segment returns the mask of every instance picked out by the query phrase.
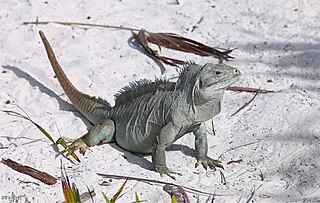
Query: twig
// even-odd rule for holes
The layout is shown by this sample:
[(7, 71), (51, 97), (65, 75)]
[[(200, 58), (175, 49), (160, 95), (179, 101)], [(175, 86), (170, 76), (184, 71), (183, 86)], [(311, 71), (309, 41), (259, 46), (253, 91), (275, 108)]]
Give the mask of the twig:
[(259, 175), (261, 179), (261, 181), (264, 181), (264, 177), (262, 172), (263, 171), (259, 170)]
[(203, 17), (201, 17), (199, 21), (194, 25), (192, 27), (191, 32), (193, 32), (197, 27), (198, 29), (199, 24), (203, 21)]
[(215, 198), (215, 194), (214, 193), (211, 201), (211, 203), (214, 203)]
[(258, 94), (259, 93), (254, 93), (256, 94), (252, 97), (254, 98), (252, 98), (241, 107), (234, 113), (230, 116), (233, 116), (243, 109), (247, 106), (255, 99)]
[(232, 160), (226, 163), (226, 164), (239, 163), (243, 162), (243, 160), (241, 159), (237, 159), (239, 160)]
[(54, 24), (58, 24), (68, 26), (76, 26), (74, 25), (81, 26), (99, 27), (106, 28), (117, 29), (122, 30), (135, 31), (139, 31), (139, 29), (135, 28), (120, 26), (105, 25), (101, 24), (82, 23), (74, 22), (69, 22), (51, 21), (31, 21), (29, 22), (23, 22), (23, 25), (27, 25), (32, 24), (37, 25)]
[(214, 122), (212, 117), (211, 122), (212, 126), (212, 130), (214, 137), (216, 134), (215, 133)]
[(80, 196), (82, 200), (83, 202), (85, 197), (86, 198), (89, 194), (91, 200), (93, 201), (91, 202), (94, 202), (93, 197), (97, 194), (95, 192), (90, 190), (88, 186), (86, 186), (88, 191), (89, 192), (86, 192), (80, 195)]
[(23, 173), (32, 177), (48, 185), (52, 185), (56, 183), (57, 181), (58, 180), (54, 177), (44, 172), (38, 171), (37, 169), (31, 168), (32, 167), (22, 165), (10, 159), (2, 159), (2, 161), (1, 162), (14, 170), (19, 171), (17, 172)]
[(249, 203), (252, 199), (255, 193), (262, 185), (260, 185), (257, 189), (253, 188), (253, 189), (250, 196), (246, 202), (247, 203)]
[(228, 87), (227, 90), (232, 91), (245, 92), (260, 93), (268, 93), (275, 92), (271, 90), (267, 90), (258, 88), (242, 87), (236, 86), (231, 86), (233, 87)]
[(222, 171), (220, 171), (221, 181), (222, 184), (225, 185), (226, 185), (226, 179)]
[(232, 91), (240, 92), (244, 92), (255, 93), (255, 94), (252, 99), (251, 99), (247, 102), (240, 108), (234, 113), (230, 116), (233, 116), (250, 104), (255, 99), (257, 95), (261, 93), (262, 94), (275, 92), (271, 90), (267, 90), (258, 88), (242, 87), (236, 86), (231, 86), (233, 87), (228, 87), (227, 90)]
[(256, 141), (244, 144), (239, 146), (233, 147), (225, 151), (219, 155), (218, 159), (222, 159), (221, 158), (223, 155), (224, 154), (230, 151), (243, 147), (258, 143), (259, 142), (266, 138), (265, 136), (265, 138), (256, 140)]
[[(108, 174), (97, 173), (97, 175), (107, 178), (119, 179), (123, 179), (134, 180), (149, 183), (153, 183), (162, 184), (167, 185), (165, 184), (170, 184), (175, 186), (184, 188), (185, 190), (191, 192), (189, 193), (204, 195), (212, 195), (212, 193), (207, 192), (203, 191), (188, 187), (184, 186), (181, 186), (173, 183), (162, 181), (155, 180), (143, 178), (128, 176), (124, 176)], [(226, 196), (228, 195), (222, 194), (214, 194), (217, 196)]]

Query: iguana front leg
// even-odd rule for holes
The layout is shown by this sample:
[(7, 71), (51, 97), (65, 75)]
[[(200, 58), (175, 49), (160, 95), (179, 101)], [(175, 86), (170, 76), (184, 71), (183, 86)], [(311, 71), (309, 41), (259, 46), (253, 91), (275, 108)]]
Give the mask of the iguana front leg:
[(106, 119), (105, 121), (92, 127), (87, 134), (86, 134), (82, 137), (75, 140), (69, 147), (72, 151), (77, 151), (75, 150), (79, 149), (80, 153), (84, 155), (87, 148), (90, 147), (94, 146), (100, 143), (104, 143), (113, 142), (115, 129), (114, 122), (110, 119)]
[(152, 160), (155, 170), (160, 173), (161, 177), (163, 174), (167, 175), (172, 178), (175, 179), (175, 177), (170, 174), (175, 174), (182, 175), (179, 173), (175, 172), (171, 170), (167, 167), (166, 162), (165, 148), (167, 147), (175, 141), (177, 132), (178, 132), (175, 126), (170, 122), (161, 129), (159, 135), (157, 135), (155, 141), (154, 139), (152, 155)]
[(199, 128), (195, 131), (193, 132), (195, 136), (195, 147), (197, 162), (196, 161), (195, 167), (198, 167), (201, 163), (206, 170), (207, 170), (208, 167), (212, 169), (215, 169), (215, 167), (218, 167), (223, 169), (223, 166), (219, 160), (215, 160), (207, 156), (208, 147), (207, 140), (207, 136), (206, 127), (204, 123), (202, 123)]

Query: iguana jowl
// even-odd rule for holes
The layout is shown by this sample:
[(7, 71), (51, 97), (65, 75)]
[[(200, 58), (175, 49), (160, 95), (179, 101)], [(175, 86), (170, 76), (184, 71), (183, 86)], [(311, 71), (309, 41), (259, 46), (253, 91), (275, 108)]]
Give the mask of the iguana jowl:
[(240, 74), (238, 69), (222, 64), (213, 65), (209, 63), (202, 66), (192, 63), (188, 63), (181, 72), (179, 78), (176, 83), (170, 82), (166, 80), (159, 79), (154, 82), (147, 80), (136, 81), (125, 87), (116, 95), (115, 106), (112, 108), (108, 102), (100, 98), (95, 98), (80, 92), (73, 86), (64, 73), (57, 61), (53, 51), (43, 32), (39, 31), (40, 35), (45, 47), (47, 54), (56, 75), (62, 87), (72, 103), (76, 108), (80, 112), (94, 125), (84, 136), (75, 140), (70, 146), (75, 152), (78, 148), (83, 155), (87, 147), (91, 147), (101, 143), (106, 143), (115, 142), (121, 147), (129, 151), (139, 153), (152, 153), (152, 160), (155, 170), (161, 174), (165, 174), (171, 177), (174, 172), (167, 168), (166, 162), (165, 149), (187, 133), (193, 132), (195, 136), (196, 166), (202, 164), (205, 169), (209, 168), (222, 167), (220, 161), (212, 159), (207, 156), (207, 135), (205, 123), (220, 112), (221, 102), (225, 89), (239, 78)]

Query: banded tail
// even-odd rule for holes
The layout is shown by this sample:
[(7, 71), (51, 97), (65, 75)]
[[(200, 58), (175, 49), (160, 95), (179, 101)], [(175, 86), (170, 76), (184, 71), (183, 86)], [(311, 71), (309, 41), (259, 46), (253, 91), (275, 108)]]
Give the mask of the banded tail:
[(96, 98), (83, 93), (76, 89), (69, 80), (60, 66), (50, 45), (43, 32), (39, 31), (40, 36), (43, 42), (49, 59), (53, 69), (58, 79), (60, 84), (68, 97), (77, 110), (85, 116), (88, 120), (94, 124), (101, 123), (104, 119), (105, 110), (106, 111), (111, 109), (110, 104), (106, 101), (100, 98)]

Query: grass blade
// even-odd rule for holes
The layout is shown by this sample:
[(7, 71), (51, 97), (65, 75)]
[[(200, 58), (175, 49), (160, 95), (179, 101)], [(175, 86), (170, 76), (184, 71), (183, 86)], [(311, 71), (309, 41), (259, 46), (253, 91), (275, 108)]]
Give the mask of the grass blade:
[[(105, 193), (102, 192), (104, 198), (107, 203), (115, 203), (117, 199), (118, 199), (126, 184), (128, 180), (125, 180), (125, 181), (114, 196), (113, 196), (111, 200), (109, 200)], [(137, 195), (136, 198), (137, 200)]]
[(106, 202), (107, 203), (111, 203), (111, 202), (108, 198), (104, 192), (102, 192), (104, 198)]
[(8, 114), (8, 115), (20, 118), (27, 120), (36, 126), (53, 144), (60, 144), (67, 152), (70, 155), (77, 161), (80, 163), (81, 162), (78, 156), (70, 149), (68, 147), (64, 139), (60, 138), (56, 141), (54, 141), (54, 140), (50, 134), (42, 127), (37, 123), (32, 120), (31, 117), (20, 107), (21, 106), (15, 105), (16, 106), (21, 110), (23, 111), (25, 115), (23, 115), (17, 112), (9, 110), (4, 110), (2, 111)]
[[(75, 184), (72, 184), (72, 187), (71, 185), (66, 171), (64, 167), (61, 166), (61, 179), (63, 192), (66, 203), (81, 203), (81, 199), (79, 191)], [(64, 173), (63, 171), (64, 168)]]
[(125, 186), (128, 180), (126, 180), (122, 185), (117, 192), (113, 197), (111, 200), (111, 203), (115, 203), (115, 202), (119, 197)]
[(137, 192), (135, 192), (135, 201), (136, 203), (140, 203), (140, 202)]
[(17, 112), (8, 110), (4, 110), (2, 111), (8, 114), (8, 115), (13, 116), (24, 119), (29, 121), (37, 127), (52, 143), (56, 143), (55, 142), (48, 132), (44, 129), (38, 124), (31, 119), (28, 115), (22, 108), (18, 106), (18, 108), (19, 108), (27, 115), (25, 116)]

